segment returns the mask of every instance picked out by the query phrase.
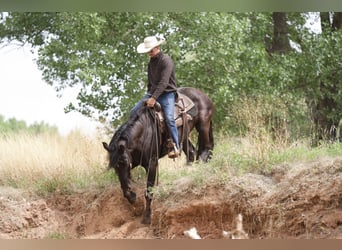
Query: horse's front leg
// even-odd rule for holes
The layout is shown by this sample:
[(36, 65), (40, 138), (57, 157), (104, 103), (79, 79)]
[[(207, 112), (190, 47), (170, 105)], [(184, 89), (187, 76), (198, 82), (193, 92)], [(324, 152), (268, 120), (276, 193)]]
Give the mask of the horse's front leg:
[(150, 224), (151, 222), (151, 205), (153, 197), (153, 189), (155, 182), (156, 176), (156, 172), (158, 165), (158, 159), (153, 158), (155, 159), (151, 160), (149, 166), (147, 170), (147, 188), (145, 192), (145, 198), (146, 202), (145, 209), (143, 217), (142, 224)]
[(142, 224), (150, 224), (151, 222), (151, 205), (153, 197), (153, 193), (151, 189), (147, 188), (147, 189), (145, 193), (146, 206), (145, 209), (142, 221)]

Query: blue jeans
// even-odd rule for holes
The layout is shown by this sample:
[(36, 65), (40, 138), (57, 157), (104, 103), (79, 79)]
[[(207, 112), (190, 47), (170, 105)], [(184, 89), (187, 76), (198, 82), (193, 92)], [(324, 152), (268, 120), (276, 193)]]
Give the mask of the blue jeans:
[[(173, 92), (168, 92), (170, 93), (165, 93), (158, 97), (157, 101), (159, 102), (161, 106), (164, 113), (165, 119), (165, 120), (174, 143), (175, 143), (178, 150), (179, 146), (178, 137), (178, 132), (175, 121), (174, 116), (175, 97), (175, 93)], [(145, 101), (149, 98), (151, 97), (151, 95), (147, 93), (136, 105), (131, 111), (131, 115), (136, 112), (137, 109), (142, 106)]]

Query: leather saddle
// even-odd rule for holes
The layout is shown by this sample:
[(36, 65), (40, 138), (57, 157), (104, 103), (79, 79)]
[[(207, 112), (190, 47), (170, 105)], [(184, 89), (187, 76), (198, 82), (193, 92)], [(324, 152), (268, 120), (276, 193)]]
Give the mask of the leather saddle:
[[(175, 103), (174, 116), (177, 128), (178, 127), (179, 127), (189, 120), (192, 120), (194, 116), (196, 116), (198, 112), (197, 108), (191, 99), (187, 96), (183, 94), (177, 92), (177, 95)], [(160, 122), (162, 131), (165, 131), (165, 121), (164, 114), (161, 108), (159, 103), (158, 102), (156, 109), (156, 113), (158, 118)]]

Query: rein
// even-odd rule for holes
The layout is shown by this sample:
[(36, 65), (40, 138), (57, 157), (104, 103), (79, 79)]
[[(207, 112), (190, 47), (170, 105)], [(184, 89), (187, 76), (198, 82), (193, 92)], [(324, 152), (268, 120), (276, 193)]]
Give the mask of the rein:
[[(147, 171), (147, 176), (149, 176), (150, 167), (151, 165), (151, 161), (155, 155), (156, 159), (156, 185), (160, 184), (159, 183), (159, 146), (161, 143), (162, 138), (161, 134), (160, 121), (156, 113), (157, 112), (155, 108), (147, 108), (148, 115), (150, 116), (151, 121), (152, 137), (151, 142), (147, 142), (147, 143), (151, 143), (150, 147), (149, 158), (149, 163)], [(183, 128), (181, 132), (181, 141), (179, 150), (182, 151), (183, 146), (183, 142), (186, 136), (187, 137), (188, 137), (189, 131), (187, 121), (187, 115), (186, 113), (183, 109), (181, 112), (181, 116), (183, 121)], [(141, 154), (140, 163), (141, 166), (142, 162), (143, 154)], [(187, 142), (187, 150), (190, 151), (189, 150), (188, 139)], [(155, 142), (155, 148), (152, 147)], [(188, 153), (187, 151), (187, 156), (189, 153), (189, 151)]]
[[(156, 160), (156, 185), (160, 184), (159, 183), (159, 149), (158, 145), (160, 144), (161, 137), (161, 133), (160, 128), (158, 125), (158, 121), (159, 121), (157, 117), (156, 112), (154, 108), (148, 108), (149, 115), (150, 115), (153, 122), (152, 123), (152, 139), (151, 143), (153, 146), (153, 142), (155, 139), (155, 151), (152, 146), (151, 148), (150, 146), (150, 161), (153, 159), (153, 152), (156, 152), (156, 156), (155, 154)], [(151, 162), (150, 162), (149, 162), (147, 174), (148, 177), (149, 173)], [(158, 139), (159, 137), (159, 141)]]

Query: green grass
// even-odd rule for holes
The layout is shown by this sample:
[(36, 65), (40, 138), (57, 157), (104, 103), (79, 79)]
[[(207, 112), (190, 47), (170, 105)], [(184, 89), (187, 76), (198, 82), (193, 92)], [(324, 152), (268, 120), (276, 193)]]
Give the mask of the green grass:
[(270, 152), (270, 160), (269, 165), (271, 166), (277, 164), (286, 162), (290, 163), (298, 161), (312, 161), (324, 156), (331, 157), (342, 156), (342, 143), (334, 143), (330, 144), (327, 144), (312, 148), (307, 146), (299, 146), (291, 148), (288, 148), (283, 151), (279, 152)]
[(273, 168), (282, 164), (290, 165), (297, 162), (313, 161), (321, 157), (331, 157), (342, 156), (342, 143), (327, 144), (314, 148), (309, 147), (307, 143), (297, 143), (287, 147), (269, 147), (273, 149), (261, 155), (259, 149), (253, 150), (254, 147), (248, 143), (242, 143), (233, 138), (218, 138), (214, 151), (212, 159), (207, 163), (196, 162), (190, 166), (182, 166), (175, 170), (174, 169), (162, 171), (159, 178), (162, 180), (162, 185), (156, 188), (156, 194), (160, 200), (166, 199), (168, 195), (176, 192), (180, 188), (174, 183), (183, 178), (187, 178), (188, 186), (187, 192), (190, 188), (194, 192), (204, 190), (207, 185), (218, 185), (226, 183), (234, 176), (239, 176), (248, 173), (266, 174), (272, 171)]
[(48, 195), (52, 193), (69, 194), (77, 190), (103, 189), (111, 185), (119, 183), (118, 178), (114, 171), (106, 171), (90, 173), (71, 173), (68, 175), (57, 176), (49, 178), (44, 178), (37, 180), (31, 188), (36, 193), (42, 196)]
[(51, 232), (53, 233), (49, 233), (45, 238), (46, 239), (50, 239), (63, 240), (70, 239), (70, 238), (67, 234), (58, 232)]
[[(219, 139), (219, 145), (216, 144), (214, 152), (214, 156), (209, 165), (227, 166), (233, 173), (238, 175), (248, 172), (266, 172), (272, 169), (273, 166), (283, 163), (292, 163), (300, 161), (311, 161), (321, 157), (327, 156), (334, 157), (342, 155), (342, 143), (330, 143), (324, 144), (318, 147), (310, 147), (308, 142), (297, 142), (287, 146), (281, 145), (261, 146), (254, 143), (250, 143), (247, 138), (238, 140), (230, 138), (223, 138)], [(245, 143), (241, 143), (241, 140), (247, 140)], [(260, 149), (264, 146), (267, 150)]]

